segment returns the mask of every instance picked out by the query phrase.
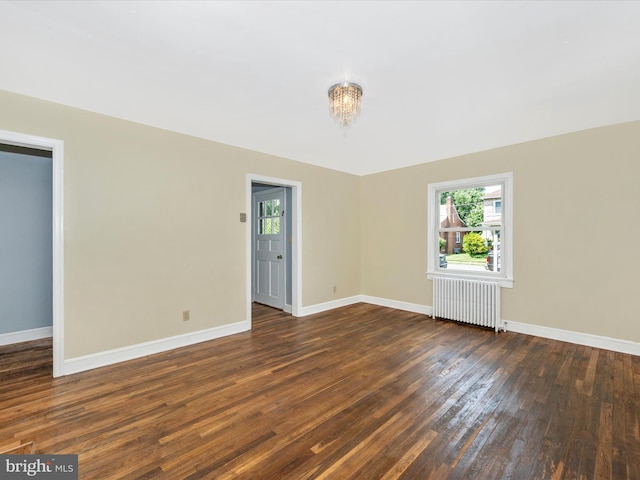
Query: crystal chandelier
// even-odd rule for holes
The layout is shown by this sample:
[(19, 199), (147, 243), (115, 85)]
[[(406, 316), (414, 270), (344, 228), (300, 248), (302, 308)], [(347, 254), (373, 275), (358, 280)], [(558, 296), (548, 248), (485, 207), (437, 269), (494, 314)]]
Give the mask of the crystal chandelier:
[(343, 127), (347, 127), (354, 122), (356, 118), (361, 111), (361, 100), (363, 92), (361, 86), (357, 84), (348, 82), (336, 84), (329, 88), (328, 92), (330, 113), (337, 123)]

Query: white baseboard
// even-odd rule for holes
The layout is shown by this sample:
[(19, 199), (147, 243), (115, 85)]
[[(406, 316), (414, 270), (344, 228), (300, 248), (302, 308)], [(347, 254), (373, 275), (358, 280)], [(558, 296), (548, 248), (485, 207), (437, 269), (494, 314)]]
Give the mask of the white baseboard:
[[(75, 358), (64, 360), (63, 375), (76, 373), (186, 346), (250, 330), (252, 321), (245, 321), (190, 333)], [(525, 334), (640, 356), (640, 343), (595, 335), (505, 320), (504, 323), (507, 331)], [(300, 308), (302, 317), (362, 302), (431, 316), (432, 307), (424, 305), (365, 295), (358, 295)], [(40, 329), (36, 329), (0, 335), (0, 345), (48, 337), (52, 336), (52, 327), (45, 327)]]
[(432, 307), (430, 306), (423, 305), (377, 297), (365, 295), (361, 295), (361, 302), (367, 303), (396, 309), (406, 311), (428, 315), (431, 315), (432, 311)]
[(401, 310), (430, 315), (432, 311), (432, 307), (423, 305), (377, 297), (365, 295), (357, 295), (314, 305), (303, 307), (301, 316), (305, 316), (323, 312), (361, 302), (398, 309)]
[(547, 327), (511, 321), (504, 320), (505, 327), (508, 331), (536, 336), (556, 340), (603, 349), (639, 356), (640, 356), (640, 343), (608, 337)]
[(348, 297), (309, 306), (300, 308), (300, 318), (305, 316), (323, 312), (361, 302), (361, 295), (355, 295), (357, 296)]
[[(582, 345), (609, 350), (617, 352), (640, 356), (640, 343), (619, 339), (572, 331), (511, 321), (502, 320), (507, 331), (525, 334)], [(302, 308), (303, 316), (326, 311), (348, 305), (361, 302), (427, 315), (432, 315), (432, 306), (411, 303), (367, 295), (355, 296)]]
[(292, 305), (290, 304), (286, 304), (285, 302), (283, 309), (284, 312), (287, 313), (291, 314), (292, 312)]
[(63, 367), (63, 376), (105, 366), (162, 352), (246, 331), (251, 329), (251, 321), (244, 321), (200, 331), (180, 335), (97, 353), (65, 360)]
[(44, 327), (14, 332), (0, 334), (0, 345), (6, 345), (52, 337), (52, 326)]
[[(503, 320), (504, 325), (507, 331), (525, 334), (587, 346), (640, 356), (640, 343), (624, 340), (590, 334), (516, 322)], [(431, 315), (433, 308), (429, 306), (398, 301), (377, 297), (362, 295), (360, 300), (363, 302), (422, 314)]]

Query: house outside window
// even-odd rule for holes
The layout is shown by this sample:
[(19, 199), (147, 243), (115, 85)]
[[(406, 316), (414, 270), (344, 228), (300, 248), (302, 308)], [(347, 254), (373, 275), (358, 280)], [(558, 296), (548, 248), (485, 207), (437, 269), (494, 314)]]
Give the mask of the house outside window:
[[(513, 178), (511, 173), (429, 184), (428, 277), (439, 276), (459, 276), (480, 279), (498, 280), (502, 286), (511, 287), (513, 283), (512, 246), (512, 188)], [(441, 260), (444, 255), (448, 261)]]
[(457, 227), (466, 227), (458, 213), (452, 197), (447, 196), (443, 203), (439, 207), (439, 221), (443, 231), (440, 232), (440, 238), (446, 242), (441, 250), (442, 253), (449, 254), (457, 254), (461, 252), (461, 246), (465, 232), (454, 230)]

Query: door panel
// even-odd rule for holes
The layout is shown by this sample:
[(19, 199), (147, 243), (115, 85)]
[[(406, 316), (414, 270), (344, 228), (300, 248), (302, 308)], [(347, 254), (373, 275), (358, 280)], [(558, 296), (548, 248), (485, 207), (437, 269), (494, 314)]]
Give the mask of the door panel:
[(256, 290), (256, 294), (265, 295), (269, 295), (269, 280), (268, 276), (269, 266), (267, 261), (263, 260), (258, 260), (256, 264), (256, 275), (257, 281)]
[(281, 298), (281, 293), (279, 287), (279, 278), (281, 274), (280, 264), (274, 262), (270, 266), (270, 271), (271, 277), (269, 286), (271, 290), (269, 293), (272, 298)]

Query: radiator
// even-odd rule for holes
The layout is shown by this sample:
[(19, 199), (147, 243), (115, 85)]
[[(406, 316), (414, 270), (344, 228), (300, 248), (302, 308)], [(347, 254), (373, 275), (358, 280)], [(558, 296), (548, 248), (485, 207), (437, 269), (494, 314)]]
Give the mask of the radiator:
[(485, 327), (494, 328), (496, 332), (503, 326), (500, 317), (500, 287), (497, 282), (435, 277), (433, 281), (433, 308), (432, 317), (448, 319)]

